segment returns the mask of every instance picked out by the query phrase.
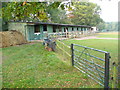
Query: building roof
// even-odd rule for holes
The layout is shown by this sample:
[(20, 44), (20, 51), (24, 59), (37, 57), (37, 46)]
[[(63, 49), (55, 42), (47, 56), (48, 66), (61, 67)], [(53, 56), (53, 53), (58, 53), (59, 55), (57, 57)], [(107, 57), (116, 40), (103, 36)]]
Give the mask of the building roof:
[[(39, 24), (46, 25), (54, 25), (59, 26), (57, 25), (62, 26), (70, 26), (83, 27), (89, 27), (90, 28), (92, 26), (82, 25), (78, 25), (66, 24), (53, 23), (49, 23), (39, 22), (23, 22), (19, 21), (15, 21), (14, 22), (18, 23), (17, 22), (23, 23), (27, 23), (27, 25), (41, 25)], [(12, 22), (13, 22), (13, 21), (12, 21)]]

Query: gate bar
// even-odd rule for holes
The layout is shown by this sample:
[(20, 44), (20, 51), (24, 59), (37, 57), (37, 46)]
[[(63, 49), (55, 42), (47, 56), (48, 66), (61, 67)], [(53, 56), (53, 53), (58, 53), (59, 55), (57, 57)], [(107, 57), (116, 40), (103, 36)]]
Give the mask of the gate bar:
[(89, 49), (100, 52), (104, 53), (108, 53), (108, 52), (96, 49), (84, 46), (75, 44), (73, 45), (77, 46)]

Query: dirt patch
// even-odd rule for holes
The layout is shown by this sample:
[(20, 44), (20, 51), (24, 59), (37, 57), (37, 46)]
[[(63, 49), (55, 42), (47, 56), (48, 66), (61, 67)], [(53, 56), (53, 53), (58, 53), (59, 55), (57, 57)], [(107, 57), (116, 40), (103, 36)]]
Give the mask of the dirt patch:
[(23, 35), (21, 35), (23, 34), (15, 30), (10, 30), (12, 31), (8, 31), (0, 32), (0, 38), (1, 36), (0, 44), (0, 48), (11, 46), (13, 46), (27, 43), (27, 41)]

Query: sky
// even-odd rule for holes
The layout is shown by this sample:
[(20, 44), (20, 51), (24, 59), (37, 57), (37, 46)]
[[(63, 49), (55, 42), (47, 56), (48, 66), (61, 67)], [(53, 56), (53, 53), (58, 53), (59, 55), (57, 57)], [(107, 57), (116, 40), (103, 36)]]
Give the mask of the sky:
[(100, 15), (101, 18), (106, 22), (117, 22), (118, 20), (118, 3), (120, 0), (89, 0), (89, 1), (97, 4), (101, 7), (102, 11)]

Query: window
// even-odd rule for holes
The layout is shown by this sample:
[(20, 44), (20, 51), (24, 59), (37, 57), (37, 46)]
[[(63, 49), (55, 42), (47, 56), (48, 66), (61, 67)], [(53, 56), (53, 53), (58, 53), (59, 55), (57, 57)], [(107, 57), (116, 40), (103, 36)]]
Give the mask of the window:
[(57, 27), (53, 26), (53, 32), (56, 32), (56, 28)]
[(43, 25), (43, 31), (47, 31), (47, 25)]
[(74, 28), (72, 26), (72, 31), (74, 31)]
[(83, 28), (81, 28), (81, 31), (83, 31)]
[(77, 30), (78, 32), (78, 28), (77, 26)]
[(59, 32), (62, 32), (62, 28), (60, 26), (59, 28)]
[(66, 29), (64, 27), (64, 32), (66, 32)]
[(39, 25), (35, 25), (34, 28), (35, 26), (34, 33), (39, 33), (40, 32), (40, 28)]

